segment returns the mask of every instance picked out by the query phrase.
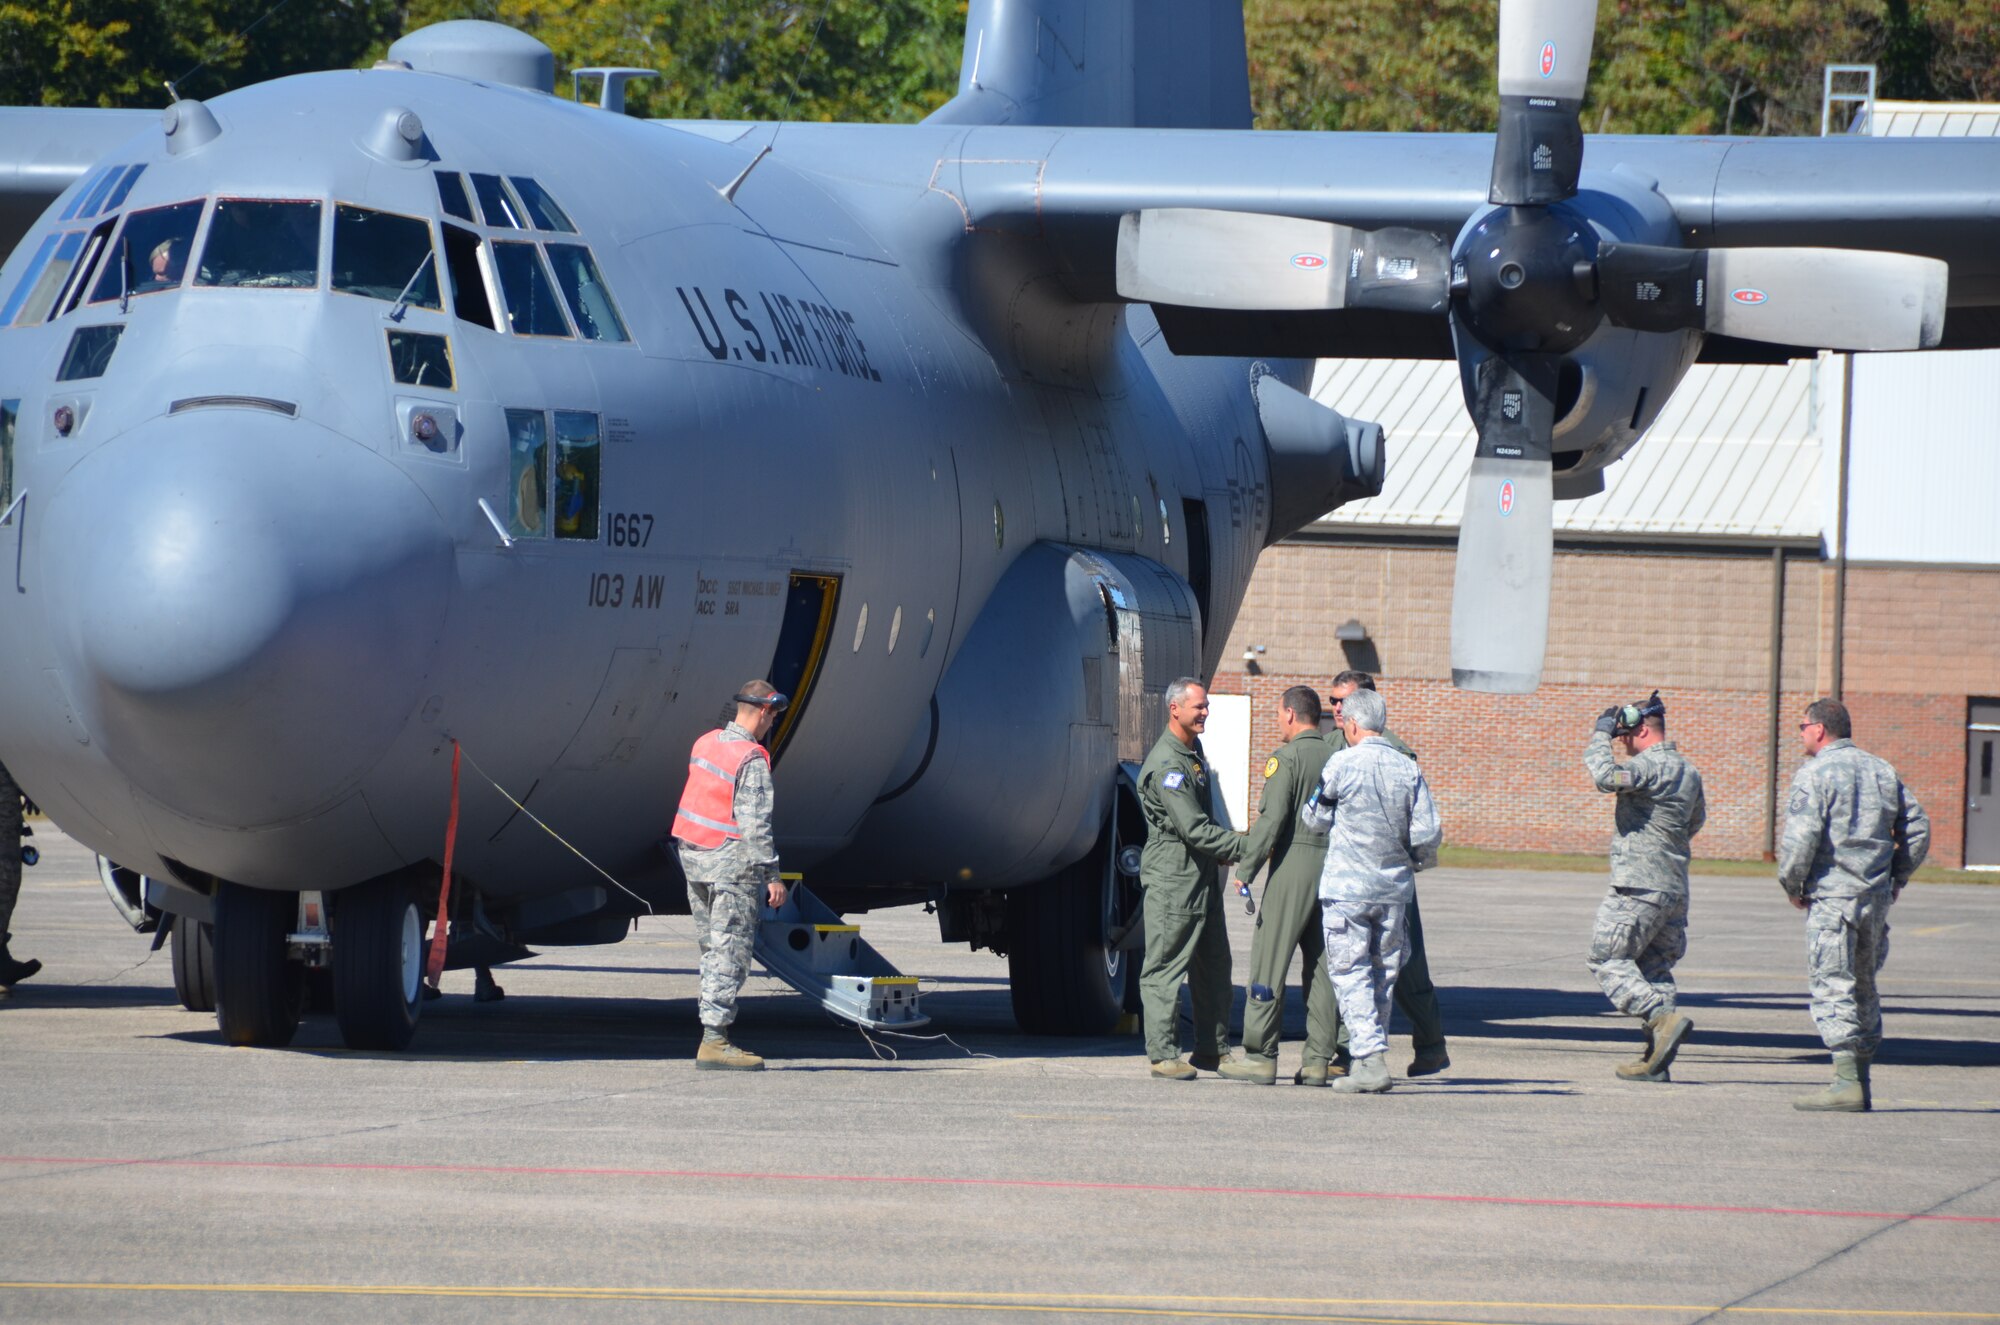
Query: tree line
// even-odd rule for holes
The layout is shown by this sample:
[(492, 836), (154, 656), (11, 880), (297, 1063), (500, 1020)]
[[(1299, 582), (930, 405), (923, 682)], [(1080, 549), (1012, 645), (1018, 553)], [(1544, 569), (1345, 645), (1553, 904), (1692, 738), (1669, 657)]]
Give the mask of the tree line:
[[(201, 98), (288, 73), (371, 64), (402, 33), (449, 18), (484, 18), (530, 31), (557, 52), (559, 93), (567, 94), (570, 67), (625, 65), (658, 69), (664, 77), (633, 84), (628, 104), (635, 115), (683, 118), (915, 121), (945, 102), (956, 88), (966, 0), (275, 0), (0, 0), (0, 104), (141, 107), (164, 105), (170, 93)], [(1875, 63), (1884, 98), (1954, 101), (2000, 101), (2000, 0), (1603, 0), (1583, 122), (1589, 132), (1791, 135), (1818, 133), (1823, 69), (1828, 63)], [(1245, 0), (1246, 35), (1256, 124), (1267, 129), (1490, 131), (1495, 119), (1492, 61), (1496, 6), (1491, 0), (1445, 0), (1418, 8), (1403, 0)]]

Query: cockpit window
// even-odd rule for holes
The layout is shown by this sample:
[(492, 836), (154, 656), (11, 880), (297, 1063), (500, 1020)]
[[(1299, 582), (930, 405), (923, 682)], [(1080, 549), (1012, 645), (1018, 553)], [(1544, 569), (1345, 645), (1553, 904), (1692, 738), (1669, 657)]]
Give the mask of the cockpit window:
[(532, 178), (510, 175), (509, 179), (537, 229), (575, 234), (577, 229), (549, 192)]
[(223, 199), (217, 203), (196, 276), (197, 286), (252, 288), (303, 289), (316, 287), (321, 203), (305, 202)]
[(513, 537), (542, 538), (548, 534), (545, 494), (548, 452), (546, 415), (540, 410), (508, 409), (506, 413), (510, 455), (509, 532)]
[(20, 404), (18, 399), (0, 400), (0, 515), (10, 511), (14, 499), (13, 478), (15, 438)]
[(106, 371), (123, 329), (122, 323), (81, 327), (75, 332), (67, 349), (57, 376), (57, 381), (70, 381), (101, 377)]
[(447, 223), (443, 227), (445, 252), (454, 308), (458, 318), (490, 330), (497, 330), (489, 296), (486, 277), (479, 258), (481, 242), (478, 235)]
[(104, 203), (104, 211), (114, 211), (122, 205), (140, 176), (147, 167), (143, 162), (127, 168), (118, 183)]
[(489, 227), (522, 229), (528, 228), (517, 203), (508, 195), (500, 178), (496, 175), (473, 173), (471, 179), (486, 223)]
[(599, 511), (600, 453), (598, 418), (592, 413), (559, 410), (554, 412), (556, 452), (552, 500), (556, 539), (593, 541), (598, 537)]
[(439, 170), (434, 175), (441, 205), (447, 214), (475, 224), (477, 219), (474, 213), (462, 178), (458, 173)]
[(67, 286), (56, 302), (52, 316), (59, 317), (73, 310), (81, 301), (84, 290), (109, 242), (117, 218), (113, 217), (101, 221), (90, 233)]
[(546, 246), (549, 260), (579, 332), (584, 338), (624, 343), (629, 337), (588, 248), (578, 244), (551, 243)]
[(387, 301), (405, 300), (413, 306), (436, 310), (442, 307), (429, 223), (419, 219), (341, 204), (335, 207), (332, 255), (332, 290)]
[(23, 308), (36, 284), (43, 267), (61, 239), (61, 235), (53, 233), (45, 236), (33, 256), (23, 269), (20, 277), (4, 305), (0, 305), (0, 326), (11, 325), (15, 317)]
[(93, 303), (176, 288), (182, 283), (203, 203), (195, 201), (134, 212), (128, 217), (114, 248), (113, 260), (107, 263), (90, 297)]
[(499, 281), (506, 302), (510, 326), (515, 334), (552, 337), (569, 337), (571, 333), (552, 284), (541, 263), (536, 246), (530, 243), (495, 241), (492, 246)]
[(85, 235), (84, 231), (72, 231), (53, 237), (53, 249), (44, 260), (39, 256), (30, 269), (31, 287), (24, 278), (28, 293), (21, 303), (16, 324), (31, 324), (43, 321), (68, 282), (83, 246)]
[(387, 337), (393, 377), (398, 383), (444, 390), (455, 390), (448, 338), (440, 335), (394, 330), (389, 330)]

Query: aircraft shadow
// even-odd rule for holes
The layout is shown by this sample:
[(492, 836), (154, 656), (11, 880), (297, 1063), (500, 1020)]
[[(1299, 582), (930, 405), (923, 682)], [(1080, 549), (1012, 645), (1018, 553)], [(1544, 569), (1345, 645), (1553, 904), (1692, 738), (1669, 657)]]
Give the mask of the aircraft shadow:
[(43, 983), (37, 977), (13, 987), (10, 999), (0, 1007), (61, 1009), (140, 1007), (178, 1004), (172, 986), (146, 986), (78, 983), (74, 984)]

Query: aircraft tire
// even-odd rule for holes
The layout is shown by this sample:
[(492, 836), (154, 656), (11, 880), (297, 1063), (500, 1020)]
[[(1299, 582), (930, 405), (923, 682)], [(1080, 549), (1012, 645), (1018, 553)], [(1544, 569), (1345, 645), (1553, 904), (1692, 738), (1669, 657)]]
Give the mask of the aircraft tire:
[(344, 1044), (353, 1049), (400, 1051), (410, 1044), (421, 1013), (424, 954), (424, 923), (414, 895), (401, 878), (381, 878), (335, 893), (331, 912), (333, 1008)]
[(1106, 946), (1109, 929), (1130, 912), (1132, 888), (1118, 876), (1115, 862), (1126, 833), (1125, 815), (1118, 814), (1098, 847), (1082, 860), (1041, 883), (1008, 893), (1008, 945), (1011, 997), (1017, 1025), (1030, 1034), (1089, 1036), (1112, 1033), (1123, 1013), (1137, 1007), (1139, 954), (1135, 949), (1113, 952)]
[(176, 994), (185, 1010), (204, 1013), (216, 1011), (213, 929), (210, 924), (181, 915), (171, 917), (171, 961)]
[(291, 1042), (299, 1024), (301, 997), (301, 970), (287, 955), (285, 939), (297, 912), (297, 895), (222, 883), (216, 888), (212, 943), (214, 1003), (223, 1040), (232, 1045), (280, 1047)]

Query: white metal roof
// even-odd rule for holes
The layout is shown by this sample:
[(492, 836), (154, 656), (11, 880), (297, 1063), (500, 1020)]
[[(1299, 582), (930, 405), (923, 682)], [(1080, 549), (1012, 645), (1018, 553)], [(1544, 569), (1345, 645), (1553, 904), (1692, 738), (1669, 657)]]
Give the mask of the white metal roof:
[[(1697, 366), (1689, 371), (1651, 431), (1606, 474), (1606, 492), (1554, 508), (1557, 532), (1750, 538), (1813, 538), (1821, 535), (1820, 446), (1814, 419), (1817, 362), (1800, 361), (1784, 366)], [(1348, 416), (1382, 424), (1389, 453), (1383, 494), (1330, 512), (1317, 526), (1449, 531), (1458, 525), (1474, 446), (1475, 430), (1464, 408), (1456, 363), (1449, 362), (1337, 359), (1320, 361), (1315, 377), (1314, 398)]]
[(1983, 137), (2000, 136), (2000, 103), (1935, 103), (1876, 100), (1866, 128), (1871, 137)]

